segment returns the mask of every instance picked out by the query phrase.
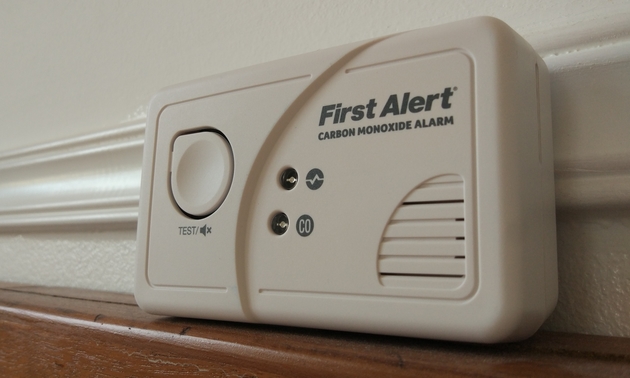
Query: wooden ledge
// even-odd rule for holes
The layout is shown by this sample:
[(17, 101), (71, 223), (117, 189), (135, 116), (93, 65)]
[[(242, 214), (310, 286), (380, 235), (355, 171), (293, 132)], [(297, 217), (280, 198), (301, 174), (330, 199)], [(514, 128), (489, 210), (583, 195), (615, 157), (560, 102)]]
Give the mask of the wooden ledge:
[(31, 287), (12, 284), (0, 284), (0, 376), (141, 376), (164, 375), (268, 377), (342, 376), (346, 377), (491, 376), (630, 376), (630, 339), (547, 332), (540, 332), (525, 342), (490, 346), (295, 328), (163, 317), (146, 314), (137, 307), (131, 295), (64, 288)]

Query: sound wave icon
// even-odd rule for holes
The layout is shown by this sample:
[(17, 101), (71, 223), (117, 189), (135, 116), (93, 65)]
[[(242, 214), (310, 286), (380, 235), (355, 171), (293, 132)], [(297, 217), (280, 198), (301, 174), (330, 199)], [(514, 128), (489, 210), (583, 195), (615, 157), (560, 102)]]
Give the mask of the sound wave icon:
[(320, 177), (320, 176), (316, 174), (312, 179), (308, 179), (308, 177), (305, 181), (312, 185), (314, 185), (315, 182), (322, 181), (322, 182), (324, 181), (323, 177)]
[(317, 190), (318, 189), (323, 185), (324, 179), (324, 175), (322, 171), (316, 168), (309, 170), (305, 180), (309, 189), (313, 190)]

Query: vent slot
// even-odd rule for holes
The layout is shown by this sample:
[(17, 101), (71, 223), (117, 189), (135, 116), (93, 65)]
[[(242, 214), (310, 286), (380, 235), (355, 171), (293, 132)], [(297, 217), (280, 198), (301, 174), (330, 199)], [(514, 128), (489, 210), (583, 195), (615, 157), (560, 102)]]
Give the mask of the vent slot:
[(384, 232), (379, 251), (378, 264), (378, 271), (382, 284), (386, 286), (449, 289), (453, 289), (462, 284), (466, 274), (466, 253), (465, 234), (466, 226), (464, 192), (464, 184), (460, 175), (445, 175), (425, 182), (408, 194), (402, 203), (394, 212)]

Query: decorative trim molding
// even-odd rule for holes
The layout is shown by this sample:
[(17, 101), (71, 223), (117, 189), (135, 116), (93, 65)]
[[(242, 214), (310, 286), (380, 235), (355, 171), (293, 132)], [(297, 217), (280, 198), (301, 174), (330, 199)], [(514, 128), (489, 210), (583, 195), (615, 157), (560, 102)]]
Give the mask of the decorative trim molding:
[[(114, 129), (0, 154), (0, 232), (17, 229), (46, 228), (53, 226), (68, 227), (84, 226), (91, 228), (115, 225), (116, 227), (135, 228), (137, 220), (144, 137), (144, 119)], [(556, 162), (556, 201), (559, 209), (590, 207), (630, 207), (630, 146), (627, 154), (595, 159), (577, 158)], [(630, 43), (628, 27), (627, 18), (625, 15), (615, 22), (624, 29), (617, 33), (608, 31), (601, 35), (611, 35), (606, 44), (595, 44), (590, 38), (581, 46), (558, 47), (560, 42), (573, 43), (576, 37), (570, 33), (563, 33), (557, 41), (550, 37), (540, 38), (533, 43), (543, 55), (552, 76), (568, 70), (586, 70), (596, 66), (630, 63)]]
[[(563, 27), (557, 27), (550, 31), (546, 25), (540, 25), (532, 28), (531, 32), (523, 35), (545, 61), (554, 56), (572, 55), (577, 52), (588, 50), (597, 50), (598, 48), (616, 44), (630, 39), (630, 13), (627, 5), (619, 5), (614, 10), (610, 8), (602, 9), (602, 13), (589, 19), (580, 18), (574, 19)], [(594, 9), (592, 14), (598, 14)]]
[(134, 228), (137, 223), (142, 155), (145, 125), (140, 119), (132, 124), (124, 125), (119, 128), (0, 154), (0, 231), (29, 227), (70, 226), (74, 227), (84, 225), (91, 227), (98, 225), (115, 224), (119, 227)]
[(630, 155), (625, 156), (615, 156), (604, 159), (582, 160), (555, 162), (556, 207), (560, 210), (591, 208), (617, 209), (630, 207)]
[[(573, 97), (571, 107), (567, 107), (567, 99), (560, 110), (554, 108), (554, 117), (571, 124), (566, 125), (554, 124), (555, 134), (569, 138), (568, 133), (579, 133), (578, 129), (605, 134), (599, 137), (598, 145), (602, 145), (602, 140), (612, 143), (618, 138), (628, 137), (628, 133), (620, 130), (627, 129), (628, 120), (624, 118), (623, 112), (610, 112), (610, 104), (619, 103), (618, 97), (629, 95), (630, 77), (627, 73), (630, 68), (630, 39), (627, 34), (630, 29), (629, 17), (625, 15), (625, 28), (623, 33), (619, 32), (614, 39), (602, 44), (587, 43), (567, 49), (560, 49), (543, 57), (553, 80), (563, 75), (565, 81), (578, 76), (565, 74), (572, 72), (584, 72), (580, 75), (589, 76), (595, 68), (600, 71), (607, 70), (615, 82), (626, 80), (621, 85), (626, 87), (625, 95), (612, 88), (607, 88), (605, 83), (595, 83), (589, 91), (565, 93), (558, 90), (555, 94)], [(597, 155), (593, 156), (593, 146), (589, 148), (590, 152), (579, 150), (586, 140), (577, 138), (570, 158), (559, 156), (562, 152), (556, 151), (555, 171), (556, 185), (556, 205), (559, 210), (587, 208), (600, 208), (609, 209), (630, 208), (630, 142), (622, 153), (606, 151), (598, 148)], [(599, 124), (585, 124), (584, 119), (599, 119)], [(587, 108), (579, 107), (586, 102), (594, 104)], [(592, 101), (578, 101), (590, 97)], [(594, 112), (597, 117), (588, 117)], [(613, 17), (614, 21), (618, 21), (619, 17)], [(626, 39), (619, 38), (622, 34)], [(567, 117), (568, 110), (572, 113)], [(570, 87), (563, 90), (570, 91)]]
[(582, 69), (594, 66), (608, 65), (625, 62), (630, 62), (630, 36), (626, 40), (616, 40), (610, 43), (596, 46), (585, 46), (562, 51), (562, 50), (542, 56), (551, 74), (571, 70)]

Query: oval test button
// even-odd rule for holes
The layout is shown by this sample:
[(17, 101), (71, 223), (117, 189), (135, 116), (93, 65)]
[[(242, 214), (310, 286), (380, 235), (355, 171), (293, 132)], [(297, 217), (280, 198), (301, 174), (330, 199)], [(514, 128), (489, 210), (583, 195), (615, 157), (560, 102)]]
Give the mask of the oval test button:
[(215, 211), (223, 202), (229, 190), (233, 175), (233, 156), (231, 147), (223, 136), (215, 132), (204, 131), (191, 134), (182, 135), (176, 138), (173, 148), (171, 167), (171, 188), (174, 199), (181, 210), (190, 215), (198, 217), (208, 215)]

